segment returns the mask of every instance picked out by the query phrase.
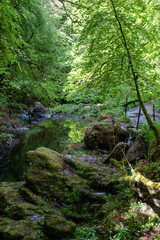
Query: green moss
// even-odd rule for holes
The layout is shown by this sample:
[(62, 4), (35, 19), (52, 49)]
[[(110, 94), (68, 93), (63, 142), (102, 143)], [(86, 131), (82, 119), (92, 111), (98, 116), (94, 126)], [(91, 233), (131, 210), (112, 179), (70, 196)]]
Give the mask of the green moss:
[(31, 165), (32, 163), (32, 167), (35, 168), (47, 169), (55, 172), (59, 172), (61, 170), (62, 166), (61, 162), (59, 158), (59, 154), (56, 152), (52, 150), (47, 148), (41, 147), (34, 151), (29, 151), (28, 154), (28, 160)]
[(67, 220), (64, 217), (55, 215), (49, 215), (45, 217), (44, 232), (48, 237), (49, 239), (56, 240), (61, 240), (68, 237), (72, 237), (74, 234), (74, 233), (76, 226), (74, 223)]
[(126, 173), (126, 172), (122, 164), (124, 163), (122, 161), (118, 161), (115, 159), (111, 158), (110, 161), (110, 163), (114, 165), (116, 167), (120, 169), (125, 173)]
[(36, 195), (30, 190), (26, 187), (25, 186), (24, 184), (19, 190), (21, 196), (26, 200), (32, 203), (37, 203), (40, 197)]
[(25, 208), (21, 207), (23, 206), (15, 205), (10, 205), (8, 206), (4, 209), (3, 214), (4, 214), (9, 217), (17, 220), (24, 219), (25, 213)]
[[(35, 193), (40, 194), (47, 200), (48, 199), (51, 197), (53, 197), (59, 200), (59, 201), (63, 201), (64, 199), (64, 192), (66, 189), (66, 187), (63, 181), (62, 180), (60, 173), (53, 173), (49, 171), (45, 170), (31, 169), (27, 171), (26, 178), (26, 187), (28, 188)], [(31, 197), (30, 195), (29, 198)]]
[(0, 192), (0, 202), (1, 200), (0, 208), (0, 212), (4, 215), (10, 217), (14, 219), (22, 219), (26, 216), (25, 211), (26, 209), (31, 208), (32, 205), (29, 204), (25, 202), (24, 201), (19, 194), (19, 189), (22, 185), (22, 183), (5, 183), (3, 186), (1, 183)]
[(22, 220), (17, 222), (17, 221), (6, 218), (4, 218), (0, 217), (0, 239), (5, 240), (20, 240), (25, 238), (23, 237), (28, 237), (28, 239), (30, 239), (37, 240), (38, 238), (38, 232), (37, 232), (35, 224), (33, 222), (29, 221)]
[(90, 164), (82, 161), (77, 158), (79, 157), (74, 157), (74, 156), (70, 158), (66, 157), (64, 158), (64, 162), (68, 164), (76, 170), (80, 172), (81, 172), (82, 175), (86, 174), (84, 173), (94, 172), (98, 172), (96, 173), (103, 171), (95, 164)]
[(25, 177), (26, 181), (26, 186), (34, 192), (39, 193), (40, 193), (45, 190), (49, 190), (49, 186), (54, 184), (54, 179), (55, 179), (54, 175), (50, 172), (42, 170), (34, 169), (29, 169), (27, 172)]
[(72, 189), (74, 187), (80, 188), (80, 187), (84, 189), (87, 187), (88, 189), (89, 182), (90, 181), (88, 181), (84, 179), (83, 179), (77, 175), (75, 174), (70, 175), (72, 176), (63, 176), (63, 180), (65, 181), (65, 185), (70, 188)]
[(60, 171), (62, 167), (62, 164), (58, 153), (52, 150), (45, 148), (41, 147), (43, 148), (38, 148), (37, 150), (28, 152), (28, 160), (30, 163), (30, 165), (26, 174), (26, 186), (34, 192), (39, 193), (41, 193), (47, 189), (49, 192), (52, 187), (52, 186), (57, 184), (58, 180), (59, 178), (60, 180)]
[[(87, 180), (86, 185), (87, 183), (87, 187), (94, 188), (96, 187), (97, 189), (108, 192), (108, 186), (107, 182), (111, 180), (111, 179), (118, 178), (122, 175), (122, 171), (119, 169), (115, 171), (115, 169), (113, 170), (114, 174), (112, 173), (111, 166), (105, 166), (100, 163), (98, 164), (100, 165), (95, 164), (91, 164), (84, 162), (77, 157), (73, 156), (65, 158), (64, 159), (65, 163), (69, 164), (74, 170), (75, 174), (80, 176), (81, 181), (82, 183), (82, 179), (86, 179)], [(72, 182), (71, 178), (72, 179), (74, 179), (74, 176), (70, 176), (68, 180)], [(78, 180), (77, 176), (76, 177)]]

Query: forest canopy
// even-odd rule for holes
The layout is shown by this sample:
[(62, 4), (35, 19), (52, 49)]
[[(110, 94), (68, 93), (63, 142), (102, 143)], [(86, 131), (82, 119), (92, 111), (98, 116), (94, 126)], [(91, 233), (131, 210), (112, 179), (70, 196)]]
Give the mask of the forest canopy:
[[(75, 9), (73, 14), (75, 19), (78, 15), (77, 31), (79, 35), (78, 44), (74, 50), (75, 56), (68, 82), (66, 89), (68, 90), (70, 97), (80, 97), (78, 94), (80, 88), (85, 90), (88, 85), (90, 90), (95, 89), (102, 100), (107, 98), (108, 94), (111, 94), (115, 96), (123, 94), (125, 92), (129, 95), (135, 95), (135, 88), (133, 80), (131, 65), (129, 62), (127, 52), (129, 50), (135, 72), (138, 77), (138, 84), (144, 99), (155, 98), (159, 92), (159, 23), (159, 12), (160, 4), (156, 1), (96, 1), (92, 0), (88, 2), (81, 0), (83, 1), (76, 1)], [(119, 24), (120, 23), (123, 31), (124, 37), (123, 37)], [(127, 44), (127, 49), (126, 48), (125, 44)]]
[[(59, 101), (63, 98), (62, 87), (66, 78), (67, 74), (70, 70), (70, 66), (71, 56), (69, 52), (71, 47), (70, 28), (67, 29), (66, 17), (61, 9), (55, 8), (51, 1), (34, 0), (30, 1), (23, 0), (21, 1), (17, 0), (13, 1), (9, 0), (5, 1), (1, 0), (0, 5), (1, 27), (0, 29), (2, 37), (0, 43), (1, 54), (0, 63), (0, 74), (1, 96), (1, 102), (13, 101), (17, 103), (31, 103), (37, 100), (49, 105), (55, 101)], [(66, 29), (63, 28), (66, 23)]]
[(0, 66), (1, 102), (6, 102), (14, 99), (14, 102), (30, 104), (35, 101), (38, 100), (47, 105), (52, 105), (56, 102), (87, 101), (95, 102), (99, 101), (103, 102), (112, 97), (116, 103), (120, 98), (124, 103), (126, 98), (132, 100), (137, 99), (137, 96), (133, 74), (133, 69), (137, 80), (137, 84), (143, 101), (156, 98), (159, 93), (159, 18), (160, 5), (157, 0), (151, 1), (142, 0), (140, 1), (107, 1), (61, 0), (35, 0), (29, 1), (9, 0), (5, 1), (0, 2), (1, 30), (0, 52), (1, 50)]

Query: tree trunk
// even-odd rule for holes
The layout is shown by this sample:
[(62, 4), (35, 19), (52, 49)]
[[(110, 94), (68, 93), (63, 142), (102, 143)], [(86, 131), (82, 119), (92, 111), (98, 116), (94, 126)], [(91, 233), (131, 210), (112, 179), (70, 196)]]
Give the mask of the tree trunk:
[(156, 137), (157, 146), (159, 143), (160, 145), (160, 135), (158, 130), (154, 123), (152, 121), (145, 107), (140, 93), (138, 84), (137, 79), (138, 81), (138, 76), (135, 71), (134, 68), (131, 56), (130, 49), (129, 50), (125, 35), (123, 30), (122, 25), (117, 12), (115, 5), (114, 0), (111, 0), (111, 2), (113, 9), (115, 17), (119, 26), (119, 27), (122, 37), (124, 47), (127, 53), (128, 60), (129, 66), (131, 70), (137, 94), (138, 100), (148, 123), (150, 127), (153, 131)]

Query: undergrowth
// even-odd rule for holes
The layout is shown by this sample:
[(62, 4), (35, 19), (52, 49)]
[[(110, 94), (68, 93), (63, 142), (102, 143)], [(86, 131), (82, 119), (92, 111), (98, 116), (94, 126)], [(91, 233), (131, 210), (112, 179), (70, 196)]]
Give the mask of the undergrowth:
[(73, 104), (68, 104), (58, 105), (53, 108), (49, 111), (51, 111), (51, 113), (57, 112), (55, 113), (61, 113), (65, 115), (69, 115), (72, 117), (70, 118), (75, 118), (77, 116), (83, 116), (88, 117), (86, 116), (91, 116), (95, 118), (98, 118), (100, 114), (105, 114), (110, 113), (114, 115), (118, 120), (124, 122), (128, 122), (129, 120), (129, 119), (124, 113), (124, 108), (120, 106), (121, 107), (115, 107), (114, 104), (99, 104), (101, 103), (95, 104), (85, 104), (81, 103), (75, 104), (75, 103)]
[[(147, 143), (154, 142), (156, 139), (153, 131), (149, 126), (147, 123), (144, 123), (141, 127), (141, 134), (145, 139)], [(159, 133), (160, 131), (160, 122), (155, 121), (155, 123), (154, 123), (158, 129)]]

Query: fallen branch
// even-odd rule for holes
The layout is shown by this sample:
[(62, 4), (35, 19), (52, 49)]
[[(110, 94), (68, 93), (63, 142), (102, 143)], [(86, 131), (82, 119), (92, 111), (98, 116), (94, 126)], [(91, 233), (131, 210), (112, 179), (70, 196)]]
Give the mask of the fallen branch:
[[(108, 183), (108, 188), (112, 187), (112, 188), (116, 185), (123, 182), (128, 182), (131, 186), (131, 183), (133, 187), (138, 196), (138, 198), (144, 202), (146, 202), (160, 218), (160, 183), (158, 182), (154, 182), (150, 180), (145, 177), (139, 172), (131, 168), (131, 171), (132, 175), (130, 176), (127, 175), (119, 178), (119, 179), (112, 180), (112, 181)], [(111, 163), (113, 164), (124, 171), (121, 163), (115, 159), (111, 159)]]

